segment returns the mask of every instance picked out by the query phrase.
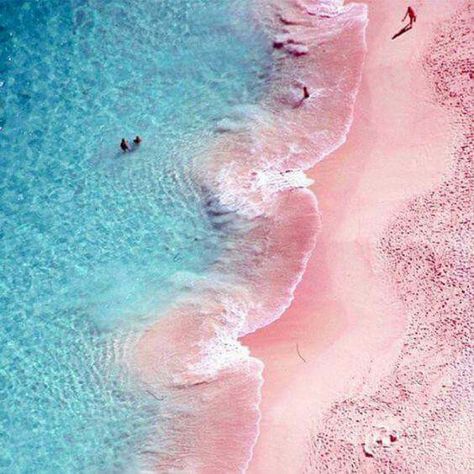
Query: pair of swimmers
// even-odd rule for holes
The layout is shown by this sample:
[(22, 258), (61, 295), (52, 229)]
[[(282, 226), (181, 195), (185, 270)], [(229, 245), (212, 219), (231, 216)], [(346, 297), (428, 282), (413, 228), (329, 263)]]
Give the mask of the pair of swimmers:
[[(120, 145), (121, 150), (124, 152), (131, 152), (132, 150), (128, 142), (125, 138), (122, 138)], [(137, 147), (139, 146), (142, 140), (140, 136), (137, 135), (133, 141), (133, 144)]]

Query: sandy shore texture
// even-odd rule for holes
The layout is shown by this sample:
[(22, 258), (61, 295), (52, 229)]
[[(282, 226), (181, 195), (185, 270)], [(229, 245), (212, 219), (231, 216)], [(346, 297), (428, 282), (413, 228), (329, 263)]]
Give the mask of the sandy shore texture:
[(391, 37), (400, 29), (407, 2), (396, 0), (369, 0), (368, 52), (356, 106), (353, 125), (346, 144), (310, 171), (321, 213), (322, 225), (316, 246), (289, 310), (278, 321), (242, 339), (254, 356), (264, 362), (260, 431), (248, 472), (260, 473), (424, 472), (473, 472), (472, 412), (469, 408), (472, 362), (468, 341), (472, 338), (474, 259), (472, 92), (473, 10), (465, 0), (412, 1), (419, 18), (414, 28), (392, 41)]

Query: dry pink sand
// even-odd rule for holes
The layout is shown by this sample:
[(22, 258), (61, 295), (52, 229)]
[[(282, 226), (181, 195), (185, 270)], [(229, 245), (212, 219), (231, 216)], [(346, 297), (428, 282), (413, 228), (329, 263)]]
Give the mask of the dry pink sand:
[[(386, 454), (393, 443), (402, 446), (408, 431), (405, 414), (424, 400), (434, 399), (441, 383), (427, 382), (422, 394), (417, 394), (403, 383), (400, 367), (408, 364), (406, 351), (413, 346), (410, 355), (423, 373), (422, 357), (433, 354), (416, 353), (416, 345), (406, 341), (414, 331), (410, 316), (423, 317), (423, 312), (411, 314), (410, 310), (421, 305), (420, 297), (408, 307), (407, 291), (396, 284), (397, 276), (385, 247), (392, 231), (399, 232), (393, 220), (413, 198), (436, 188), (451, 175), (455, 146), (459, 145), (462, 127), (435, 97), (433, 84), (424, 69), (426, 51), (432, 44), (437, 27), (469, 2), (460, 0), (411, 2), (419, 15), (414, 29), (392, 41), (391, 36), (398, 31), (407, 3), (400, 0), (375, 0), (366, 2), (369, 6), (368, 51), (352, 129), (344, 146), (311, 171), (322, 217), (322, 230), (302, 281), (297, 289), (292, 307), (275, 323), (242, 339), (254, 355), (265, 363), (261, 411), (260, 433), (249, 468), (252, 473), (345, 472), (468, 472), (470, 455), (466, 429), (455, 425), (470, 425), (454, 413), (444, 441), (429, 447), (429, 439), (440, 433), (426, 435), (427, 446), (417, 459), (427, 464), (409, 465), (408, 454), (397, 451), (400, 458), (391, 466), (390, 456), (374, 453), (382, 444)], [(451, 452), (458, 451), (448, 465), (440, 447), (444, 443)], [(377, 392), (393, 410), (382, 411), (384, 400), (363, 398)], [(368, 413), (360, 416), (361, 431), (350, 413), (352, 409)], [(425, 246), (437, 241), (425, 235), (419, 238)], [(351, 407), (345, 412), (338, 410), (338, 402)], [(472, 269), (466, 264), (464, 277), (468, 278)], [(424, 296), (423, 303), (428, 307), (433, 303)], [(398, 406), (401, 399), (406, 399), (406, 406)], [(445, 365), (453, 362), (446, 356)], [(411, 283), (416, 294), (416, 281)]]

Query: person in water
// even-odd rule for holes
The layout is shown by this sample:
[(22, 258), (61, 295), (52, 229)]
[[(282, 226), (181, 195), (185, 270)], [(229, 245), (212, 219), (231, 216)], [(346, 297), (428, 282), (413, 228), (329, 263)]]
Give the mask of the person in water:
[(124, 139), (126, 138), (122, 138), (120, 145), (120, 147), (123, 152), (127, 152), (131, 151), (130, 147), (127, 141), (127, 140)]
[(137, 135), (133, 141), (134, 144), (138, 146), (138, 144), (139, 146), (142, 140), (140, 137), (140, 136)]
[(305, 100), (307, 100), (310, 96), (307, 86), (303, 86), (302, 89), (303, 93), (303, 97), (294, 105), (294, 109), (295, 108), (301, 107)]
[(416, 15), (414, 9), (410, 6), (409, 6), (403, 19), (402, 18), (402, 22), (404, 22), (408, 15), (410, 21), (409, 26), (412, 27), (414, 22), (416, 22)]

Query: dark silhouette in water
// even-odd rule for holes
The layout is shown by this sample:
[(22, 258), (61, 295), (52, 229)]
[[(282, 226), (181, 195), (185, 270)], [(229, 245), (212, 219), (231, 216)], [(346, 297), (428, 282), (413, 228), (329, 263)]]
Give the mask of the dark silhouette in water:
[(403, 23), (407, 17), (408, 15), (409, 19), (409, 24), (406, 25), (398, 32), (392, 37), (392, 40), (395, 39), (405, 33), (412, 29), (414, 21), (415, 23), (417, 18), (414, 10), (410, 5), (407, 9), (406, 13), (402, 20)]
[(121, 150), (124, 152), (131, 151), (130, 147), (127, 141), (127, 140), (124, 139), (126, 138), (122, 138), (120, 145)]
[(310, 96), (307, 86), (303, 86), (303, 97), (298, 101), (296, 105), (294, 105), (294, 108), (297, 108), (301, 106), (305, 100), (309, 98)]
[(134, 139), (133, 142), (133, 148), (131, 148), (128, 142), (125, 138), (122, 138), (120, 145), (121, 150), (125, 153), (126, 152), (131, 152), (137, 148), (139, 148), (138, 147), (142, 141), (141, 137), (137, 135)]

